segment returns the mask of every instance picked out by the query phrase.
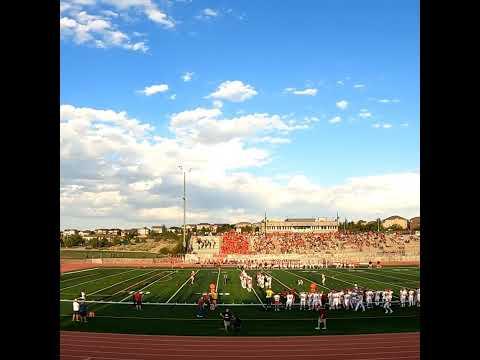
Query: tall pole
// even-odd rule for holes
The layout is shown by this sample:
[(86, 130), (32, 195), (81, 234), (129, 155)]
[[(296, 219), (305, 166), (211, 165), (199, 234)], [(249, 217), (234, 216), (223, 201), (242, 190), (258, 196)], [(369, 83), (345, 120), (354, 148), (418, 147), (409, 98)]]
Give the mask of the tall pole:
[(183, 223), (183, 248), (185, 249), (185, 253), (187, 251), (186, 246), (186, 174), (184, 170), (183, 173), (184, 177), (183, 188), (183, 198), (184, 204)]
[(379, 230), (380, 218), (377, 218), (377, 232), (379, 232)]

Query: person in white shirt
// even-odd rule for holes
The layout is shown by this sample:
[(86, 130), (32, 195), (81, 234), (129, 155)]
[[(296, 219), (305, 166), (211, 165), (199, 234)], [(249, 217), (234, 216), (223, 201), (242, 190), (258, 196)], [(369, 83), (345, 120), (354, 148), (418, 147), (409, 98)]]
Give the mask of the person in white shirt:
[(279, 311), (280, 303), (280, 294), (275, 294), (274, 297), (274, 311)]
[(307, 293), (303, 291), (303, 292), (300, 293), (300, 310), (305, 310), (306, 306), (307, 297)]
[(346, 310), (348, 310), (350, 306), (350, 303), (351, 291), (347, 291), (344, 295), (344, 306)]
[(84, 289), (82, 292), (81, 290), (81, 298), (82, 300), (86, 300), (86, 294)]
[(73, 310), (72, 321), (79, 321), (79, 315), (80, 305), (76, 298), (75, 300), (74, 298), (73, 305)]
[(317, 310), (320, 305), (320, 295), (318, 291), (317, 291), (313, 293), (313, 298), (312, 303), (314, 311), (315, 310)]
[(191, 274), (190, 278), (191, 282), (191, 286), (192, 285), (194, 284), (195, 272), (195, 271), (192, 271)]
[(361, 307), (363, 312), (365, 311), (365, 308), (363, 302), (364, 294), (361, 292), (359, 292), (358, 295), (358, 300), (355, 309), (355, 311), (358, 311), (359, 307)]
[(385, 292), (384, 290), (384, 304), (385, 314), (389, 313), (393, 313), (393, 311), (391, 308), (391, 303), (393, 292), (391, 291), (386, 290)]
[(299, 286), (303, 286), (303, 280), (302, 279), (298, 279), (297, 281), (297, 285)]
[(420, 288), (418, 288), (417, 291), (416, 296), (417, 294), (416, 299), (417, 303), (417, 307), (420, 307)]
[(326, 278), (324, 274), (323, 273), (321, 274), (322, 280), (322, 286), (326, 285), (325, 284), (325, 282)]
[(407, 290), (405, 288), (400, 290), (400, 299), (401, 307), (405, 307), (406, 303), (407, 294)]
[(286, 297), (286, 309), (292, 310), (292, 307), (294, 299), (294, 295), (292, 293), (288, 293)]
[(310, 292), (308, 295), (308, 304), (309, 310), (312, 310), (313, 308), (313, 296), (314, 296), (313, 292)]
[(377, 290), (375, 293), (375, 306), (377, 306), (378, 307), (380, 303), (381, 293), (381, 291)]
[(367, 308), (372, 308), (373, 295), (374, 295), (372, 290), (368, 290), (366, 293), (366, 298)]
[(414, 306), (414, 292), (412, 289), (408, 291), (408, 297), (409, 307)]
[(247, 277), (247, 291), (250, 292), (252, 291), (252, 277)]

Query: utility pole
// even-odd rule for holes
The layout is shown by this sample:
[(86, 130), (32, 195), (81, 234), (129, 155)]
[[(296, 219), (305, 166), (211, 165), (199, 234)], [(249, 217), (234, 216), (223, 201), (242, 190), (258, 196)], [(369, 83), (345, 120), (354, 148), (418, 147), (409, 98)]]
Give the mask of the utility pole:
[(265, 240), (267, 237), (267, 219), (266, 212), (265, 210), (265, 215), (264, 219), (265, 229), (264, 234), (265, 232)]
[[(183, 166), (179, 166), (179, 170), (183, 171), (183, 203), (184, 207), (183, 212), (183, 243), (182, 243), (184, 251), (187, 252), (186, 233), (186, 172), (183, 168)], [(192, 170), (190, 169), (187, 171), (189, 172)]]

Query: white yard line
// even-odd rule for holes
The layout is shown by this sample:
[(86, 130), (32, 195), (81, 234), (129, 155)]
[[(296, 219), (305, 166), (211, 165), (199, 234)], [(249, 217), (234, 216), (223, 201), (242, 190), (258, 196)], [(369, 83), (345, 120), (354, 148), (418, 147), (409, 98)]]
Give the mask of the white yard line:
[(400, 280), (404, 281), (406, 283), (419, 283), (420, 280), (414, 280), (405, 278), (401, 278), (390, 275), (385, 274), (384, 272), (380, 272), (376, 273), (372, 273), (370, 274), (375, 274), (379, 276), (383, 276), (389, 278)]
[[(253, 286), (252, 285), (252, 289), (257, 298), (260, 302), (265, 309), (265, 306), (263, 302), (259, 296), (258, 295)], [(253, 276), (252, 278), (252, 284), (253, 282)], [(241, 272), (241, 271), (239, 268), (238, 270)]]
[[(208, 318), (199, 319), (193, 318), (175, 318), (153, 317), (112, 316), (104, 315), (96, 315), (96, 317), (101, 318), (124, 319), (147, 320), (158, 320), (187, 321), (218, 321), (218, 319)], [(328, 317), (328, 320), (348, 320), (390, 318), (411, 318), (420, 316), (418, 315), (393, 315), (387, 316), (382, 315), (378, 316), (369, 316), (347, 317)], [(318, 316), (313, 318), (242, 318), (242, 320), (247, 321), (310, 321), (317, 320)], [(62, 314), (59, 316), (66, 317), (71, 317), (71, 314)], [(230, 306), (239, 304), (229, 304)], [(195, 303), (190, 305), (196, 305)]]
[(306, 278), (306, 277), (301, 276), (294, 273), (292, 273), (286, 270), (281, 270), (291, 274), (308, 281), (310, 281), (319, 286), (324, 288), (328, 290), (332, 290), (331, 289), (314, 281), (314, 280)]
[(74, 271), (66, 272), (62, 273), (62, 275), (66, 275), (71, 274), (82, 272), (94, 270), (100, 269), (98, 267), (96, 268), (91, 268), (82, 270)]
[[(190, 282), (190, 275), (187, 279), (177, 290), (166, 302), (167, 303), (169, 303), (177, 294), (188, 282), (189, 280)], [(194, 275), (195, 275), (202, 269), (198, 269), (195, 273)]]
[(84, 275), (72, 278), (61, 280), (59, 281), (61, 282), (65, 282), (75, 280), (77, 280), (81, 278), (94, 276), (97, 274), (86, 274), (88, 275)]
[[(145, 286), (139, 290), (137, 291), (142, 291), (147, 288), (154, 284), (160, 280), (166, 277), (167, 277), (172, 274), (176, 272), (174, 271), (170, 271), (170, 272), (161, 277), (160, 278)], [(122, 302), (131, 297), (130, 293), (129, 295), (123, 299), (119, 301)]]
[(136, 277), (126, 279), (117, 283), (115, 283), (104, 288), (98, 290), (87, 295), (89, 295), (90, 296), (98, 293), (104, 290), (111, 288), (115, 286), (131, 280), (133, 280), (142, 276), (147, 275), (155, 271), (158, 271), (158, 269), (157, 269), (135, 276)]
[[(383, 272), (387, 272), (387, 274), (394, 274), (400, 276), (409, 276), (413, 277), (417, 280), (419, 281), (419, 274), (409, 274), (405, 272), (389, 272), (393, 270), (387, 269), (383, 269)], [(382, 273), (382, 271), (375, 271), (372, 273)], [(407, 280), (411, 280), (414, 281), (414, 280), (406, 278), (403, 279)]]
[[(381, 283), (386, 284), (400, 288), (403, 288), (404, 286), (399, 285), (386, 282), (378, 280), (367, 278), (363, 277), (359, 275), (356, 275), (349, 273), (349, 276), (355, 276), (369, 281), (373, 281)], [(329, 270), (334, 272), (337, 273), (339, 273), (335, 271), (330, 269)]]
[(217, 280), (216, 284), (216, 288), (215, 288), (217, 293), (219, 292), (218, 289), (219, 280), (221, 271), (221, 269), (219, 266)]
[(122, 274), (133, 271), (137, 270), (139, 269), (131, 269), (126, 271), (117, 273), (102, 277), (94, 279), (81, 283), (66, 287), (60, 289), (61, 291), (67, 289), (82, 285), (88, 283), (95, 281), (96, 281), (110, 277), (116, 276)]
[[(120, 293), (124, 292), (129, 289), (133, 287), (154, 277), (159, 275), (160, 272), (160, 274), (165, 270), (160, 270), (159, 273), (157, 273), (147, 278), (128, 286), (128, 287), (125, 288), (114, 293), (112, 296), (118, 295)], [(159, 271), (157, 270), (159, 269), (155, 270), (153, 271)], [(148, 274), (152, 272), (147, 273)], [(144, 273), (143, 275), (145, 275)]]

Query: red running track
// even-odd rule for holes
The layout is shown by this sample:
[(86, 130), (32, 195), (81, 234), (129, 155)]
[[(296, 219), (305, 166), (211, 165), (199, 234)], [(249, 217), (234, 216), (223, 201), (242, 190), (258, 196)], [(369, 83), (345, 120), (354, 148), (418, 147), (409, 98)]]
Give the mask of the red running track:
[(347, 359), (352, 360), (413, 360), (420, 359), (420, 333), (375, 334), (361, 335), (337, 335), (277, 337), (216, 337), (200, 336), (196, 337), (117, 334), (62, 331), (60, 345), (61, 360), (155, 360), (165, 358), (176, 360), (184, 360), (194, 358), (222, 359), (235, 360), (272, 359), (287, 358), (291, 360), (308, 360), (312, 359), (333, 360)]

